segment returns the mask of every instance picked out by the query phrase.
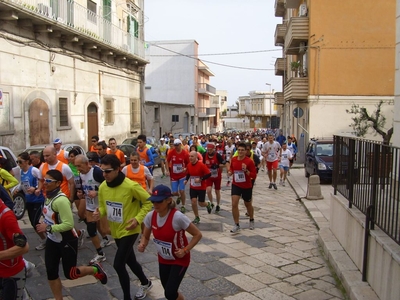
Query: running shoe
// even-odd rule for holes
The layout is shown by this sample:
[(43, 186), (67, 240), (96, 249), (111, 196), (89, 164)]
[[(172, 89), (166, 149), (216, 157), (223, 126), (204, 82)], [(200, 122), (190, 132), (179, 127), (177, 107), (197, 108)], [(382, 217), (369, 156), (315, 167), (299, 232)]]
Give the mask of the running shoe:
[(233, 227), (234, 228), (229, 231), (234, 234), (239, 232), (240, 230), (240, 226), (238, 225), (236, 225)]
[(290, 176), (290, 169), (287, 173), (287, 176)]
[(186, 209), (183, 205), (180, 210), (181, 212), (181, 213), (185, 214), (186, 210)]
[(110, 240), (106, 239), (102, 239), (101, 243), (100, 244), (101, 247), (104, 248), (110, 245), (111, 244)]
[(40, 240), (40, 244), (34, 248), (37, 250), (42, 250), (46, 248), (46, 239), (42, 240)]
[(249, 229), (252, 230), (254, 230), (254, 220), (253, 220), (251, 221), (250, 221), (249, 225)]
[(217, 205), (215, 211), (216, 213), (220, 212), (220, 207), (221, 206)]
[(282, 186), (285, 186), (285, 181), (283, 181), (282, 184)]
[(165, 176), (164, 173), (161, 177), (162, 180)]
[(34, 268), (36, 267), (34, 263), (31, 262), (24, 259), (25, 266), (26, 270), (26, 277), (28, 278), (32, 277), (33, 273), (32, 273)]
[(249, 217), (248, 211), (247, 213), (246, 211), (245, 216)]
[(103, 255), (97, 254), (90, 262), (90, 264), (103, 262), (104, 261), (106, 260), (106, 257), (104, 253)]
[(181, 197), (178, 197), (176, 201), (176, 203), (178, 206), (181, 202)]
[(268, 187), (270, 190), (273, 186), (273, 184), (271, 182)]
[(230, 181), (228, 179), (226, 186), (230, 186)]
[(197, 225), (198, 224), (200, 223), (200, 219), (197, 215), (194, 220), (193, 219), (192, 223)]
[(262, 169), (260, 170), (264, 172), (266, 170), (264, 168), (260, 168)]
[(146, 297), (147, 293), (152, 287), (153, 286), (151, 281), (149, 279), (147, 285), (143, 285), (139, 286), (139, 289), (135, 296), (135, 299), (144, 299)]
[(210, 215), (212, 211), (212, 210), (214, 206), (215, 205), (210, 202), (208, 202), (207, 207), (207, 211)]
[(284, 180), (280, 179), (279, 184), (280, 185), (282, 185), (283, 181)]
[(81, 233), (78, 238), (78, 248), (82, 247), (84, 243), (84, 239), (86, 231), (87, 230), (81, 229), (80, 231)]
[(273, 183), (273, 187), (276, 191), (277, 190), (277, 186), (276, 183)]
[(97, 271), (93, 276), (97, 279), (103, 284), (106, 284), (108, 279), (106, 274), (100, 263), (98, 263), (94, 262), (96, 263), (91, 263), (90, 266), (93, 266), (97, 268)]

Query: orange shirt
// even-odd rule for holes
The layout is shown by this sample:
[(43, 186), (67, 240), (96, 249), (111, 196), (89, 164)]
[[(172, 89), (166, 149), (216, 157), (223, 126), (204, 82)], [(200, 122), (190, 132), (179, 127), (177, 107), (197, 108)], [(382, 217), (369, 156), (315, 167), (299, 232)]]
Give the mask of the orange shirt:
[(125, 161), (125, 156), (123, 152), (121, 150), (117, 149), (116, 149), (115, 153), (114, 151), (113, 153), (111, 149), (107, 149), (107, 154), (112, 154), (116, 155), (119, 160), (120, 160), (121, 164), (123, 164), (127, 161)]
[(67, 159), (65, 157), (65, 152), (64, 150), (60, 150), (60, 151), (57, 155), (57, 159), (62, 162), (66, 164), (68, 164), (69, 163)]
[(139, 165), (139, 171), (136, 173), (135, 174), (132, 170), (132, 166), (130, 165), (129, 164), (126, 168), (126, 177), (138, 183), (146, 190), (147, 190), (146, 179), (144, 166), (143, 165)]

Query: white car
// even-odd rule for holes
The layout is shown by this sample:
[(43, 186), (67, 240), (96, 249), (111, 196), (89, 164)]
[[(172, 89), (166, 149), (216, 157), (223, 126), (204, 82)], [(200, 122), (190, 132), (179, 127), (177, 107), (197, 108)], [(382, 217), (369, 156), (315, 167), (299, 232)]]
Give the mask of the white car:
[[(7, 159), (9, 162), (12, 168), (14, 175), (14, 176), (20, 183), (20, 169), (16, 162), (17, 158), (16, 156), (8, 147), (0, 146), (0, 155)], [(21, 219), (24, 215), (25, 211), (25, 195), (21, 192), (20, 192), (13, 196), (14, 205), (14, 209), (13, 209), (17, 219)], [(11, 189), (11, 190), (12, 195), (15, 189), (19, 189), (19, 185), (17, 185), (17, 186)]]

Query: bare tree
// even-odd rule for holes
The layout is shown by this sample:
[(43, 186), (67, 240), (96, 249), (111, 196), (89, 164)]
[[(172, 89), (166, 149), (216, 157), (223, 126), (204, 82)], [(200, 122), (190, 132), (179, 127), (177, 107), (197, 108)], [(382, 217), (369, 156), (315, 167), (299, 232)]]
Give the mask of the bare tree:
[(381, 112), (381, 107), (385, 102), (381, 99), (376, 106), (376, 110), (370, 115), (366, 108), (365, 108), (353, 103), (351, 109), (345, 111), (348, 113), (356, 115), (352, 119), (353, 123), (348, 126), (352, 127), (358, 137), (364, 137), (367, 133), (369, 129), (375, 130), (375, 134), (379, 134), (383, 140), (383, 144), (389, 144), (393, 133), (393, 126), (389, 129), (386, 132), (384, 128), (386, 122), (386, 118)]

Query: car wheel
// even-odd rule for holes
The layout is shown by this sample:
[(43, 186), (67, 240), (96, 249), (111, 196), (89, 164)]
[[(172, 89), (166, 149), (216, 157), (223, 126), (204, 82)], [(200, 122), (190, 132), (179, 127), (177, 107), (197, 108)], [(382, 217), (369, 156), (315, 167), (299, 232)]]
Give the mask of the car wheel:
[(24, 215), (26, 207), (25, 197), (22, 193), (18, 193), (14, 196), (13, 200), (14, 202), (14, 206), (13, 210), (15, 215), (17, 219), (18, 220), (22, 219)]

